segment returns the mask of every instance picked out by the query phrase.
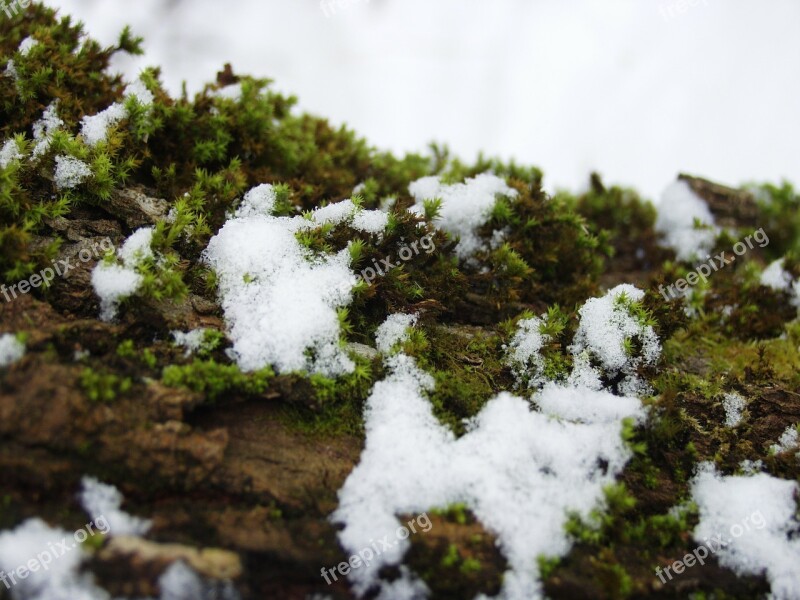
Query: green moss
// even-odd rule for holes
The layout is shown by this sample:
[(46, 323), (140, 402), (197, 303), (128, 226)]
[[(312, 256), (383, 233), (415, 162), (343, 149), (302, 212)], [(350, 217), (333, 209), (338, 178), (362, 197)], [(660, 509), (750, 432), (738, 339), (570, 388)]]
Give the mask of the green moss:
[(132, 388), (132, 382), (130, 378), (124, 378), (111, 373), (98, 372), (86, 367), (81, 373), (79, 382), (81, 387), (92, 402), (102, 402), (104, 403), (113, 402), (118, 396), (127, 392)]
[(162, 381), (165, 385), (173, 387), (183, 387), (204, 395), (207, 401), (214, 402), (224, 396), (232, 395), (249, 396), (256, 396), (262, 394), (268, 389), (270, 381), (274, 376), (273, 370), (267, 368), (251, 373), (244, 373), (235, 365), (220, 364), (212, 360), (195, 360), (187, 365), (170, 365), (163, 370)]

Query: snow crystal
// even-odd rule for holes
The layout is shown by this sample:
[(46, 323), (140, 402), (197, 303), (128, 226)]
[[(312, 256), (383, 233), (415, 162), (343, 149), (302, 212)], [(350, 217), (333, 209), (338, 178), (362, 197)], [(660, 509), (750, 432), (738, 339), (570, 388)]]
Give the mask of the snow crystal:
[(7, 334), (0, 335), (0, 368), (5, 368), (19, 361), (25, 354), (25, 347), (23, 343), (19, 341), (15, 335)]
[(196, 352), (201, 348), (208, 330), (204, 328), (200, 328), (188, 332), (172, 331), (171, 333), (177, 346), (182, 346), (185, 350), (185, 355), (187, 357)]
[(63, 155), (55, 157), (56, 167), (54, 179), (57, 189), (71, 189), (81, 184), (86, 179), (92, 175), (92, 171), (87, 164), (80, 160), (70, 156)]
[(32, 158), (36, 159), (42, 156), (49, 149), (52, 139), (53, 134), (64, 125), (63, 120), (59, 118), (57, 112), (58, 100), (54, 100), (43, 113), (42, 118), (33, 124), (33, 138), (36, 143), (32, 152)]
[(790, 600), (800, 597), (800, 525), (795, 517), (797, 506), (794, 496), (798, 489), (797, 482), (776, 478), (764, 473), (748, 476), (719, 476), (710, 464), (702, 464), (692, 483), (692, 493), (699, 510), (700, 521), (694, 532), (694, 538), (698, 541), (721, 537), (725, 545), (716, 552), (720, 564), (731, 569), (741, 576), (765, 574), (772, 587), (772, 598)]
[(760, 283), (765, 286), (777, 291), (789, 291), (792, 283), (792, 276), (784, 270), (784, 258), (773, 261), (763, 272), (760, 278)]
[[(636, 369), (642, 365), (654, 365), (660, 356), (661, 346), (653, 327), (641, 322), (630, 311), (627, 303), (641, 301), (644, 297), (643, 291), (629, 284), (621, 284), (609, 291), (604, 297), (590, 299), (579, 309), (580, 323), (570, 350), (576, 357), (585, 352), (590, 357), (598, 361), (605, 375), (611, 378), (623, 373), (626, 377), (621, 384), (621, 390), (625, 393), (644, 393), (644, 388), (636, 376)], [(626, 342), (635, 339), (641, 344), (641, 356), (629, 356), (626, 350)], [(589, 367), (588, 362), (584, 362), (582, 367)]]
[(4, 144), (0, 152), (0, 168), (6, 169), (11, 162), (20, 160), (23, 156), (15, 139), (9, 139)]
[(376, 330), (376, 342), (378, 351), (385, 355), (389, 355), (394, 345), (400, 342), (408, 341), (409, 335), (409, 328), (415, 324), (418, 318), (416, 314), (412, 315), (397, 313), (389, 316)]
[(461, 183), (446, 186), (436, 177), (425, 177), (410, 184), (409, 191), (416, 201), (413, 211), (422, 214), (424, 200), (439, 198), (442, 202), (438, 225), (450, 234), (461, 238), (455, 250), (458, 257), (463, 260), (469, 259), (477, 252), (485, 247), (478, 234), (478, 229), (488, 221), (496, 202), (497, 195), (516, 197), (517, 191), (509, 187), (503, 179), (491, 174), (485, 173)]
[(135, 269), (142, 261), (154, 256), (150, 246), (152, 239), (153, 227), (146, 227), (138, 230), (128, 238), (121, 248), (117, 252), (119, 258), (123, 261), (122, 265), (101, 261), (92, 272), (92, 284), (95, 292), (100, 299), (101, 320), (110, 321), (115, 317), (120, 302), (135, 293), (139, 288), (142, 282), (142, 277)]
[(733, 392), (725, 395), (722, 402), (726, 417), (725, 425), (730, 428), (735, 427), (741, 422), (743, 409), (746, 407), (746, 401), (740, 394)]
[[(712, 249), (717, 233), (717, 229), (714, 225), (714, 219), (705, 201), (695, 194), (687, 182), (681, 180), (672, 184), (663, 192), (661, 200), (658, 206), (658, 214), (656, 224), (656, 230), (664, 235), (666, 244), (674, 250), (679, 260), (689, 261)], [(696, 221), (712, 227), (710, 229), (698, 229), (694, 226)]]
[(31, 36), (29, 36), (23, 39), (18, 48), (18, 52), (23, 56), (27, 56), (32, 48), (38, 44), (39, 42)]
[[(81, 134), (87, 144), (92, 147), (107, 139), (108, 130), (129, 116), (123, 101), (115, 103), (94, 116), (83, 116)], [(143, 106), (150, 106), (154, 100), (154, 96), (140, 79), (127, 86), (123, 96), (125, 100), (132, 97)]]
[(777, 444), (773, 444), (770, 449), (772, 453), (777, 454), (790, 451), (797, 448), (800, 442), (798, 439), (798, 430), (796, 425), (791, 425), (785, 430), (779, 439)]
[(82, 490), (79, 495), (81, 505), (94, 522), (105, 520), (108, 525), (109, 535), (116, 536), (141, 536), (147, 533), (151, 526), (151, 521), (132, 516), (121, 510), (123, 496), (114, 486), (101, 483), (95, 478), (86, 476), (82, 478)]
[(339, 223), (353, 217), (356, 207), (348, 200), (313, 211), (309, 217), (276, 217), (261, 213), (261, 201), (268, 192), (265, 187), (257, 194), (245, 196), (242, 206), (209, 243), (204, 256), (218, 274), (221, 300), (233, 345), (232, 354), (242, 370), (250, 371), (273, 365), (281, 372), (305, 370), (333, 376), (351, 371), (355, 366), (339, 344), (340, 330), (337, 309), (350, 303), (357, 280), (350, 268), (350, 257), (347, 248), (334, 255), (316, 255), (301, 245), (295, 237), (295, 232), (329, 223)]
[[(434, 389), (433, 377), (419, 369), (413, 359), (401, 353), (385, 359), (389, 376), (375, 385), (365, 408), (366, 443), (360, 461), (339, 492), (340, 505), (331, 518), (344, 526), (338, 537), (345, 550), (353, 554), (385, 535), (392, 537), (402, 524), (395, 515), (415, 513), (460, 502), (465, 503), (487, 529), (497, 536), (498, 544), (510, 567), (504, 575), (502, 598), (541, 598), (537, 556), (564, 556), (572, 545), (563, 528), (568, 510), (586, 517), (602, 501), (604, 486), (613, 482), (629, 458), (629, 452), (620, 436), (621, 418), (644, 418), (640, 402), (634, 398), (619, 398), (607, 392), (548, 385), (534, 399), (543, 412), (531, 412), (529, 402), (505, 392), (490, 400), (479, 414), (468, 423), (467, 433), (459, 439), (436, 419), (426, 393)], [(405, 539), (375, 558), (373, 562), (349, 573), (355, 592), (361, 596), (374, 585), (381, 586), (381, 598), (420, 598), (426, 594), (425, 584), (403, 566), (399, 578), (390, 583), (379, 580), (382, 567), (399, 564), (411, 544)], [(379, 329), (384, 349), (403, 323), (395, 314)]]

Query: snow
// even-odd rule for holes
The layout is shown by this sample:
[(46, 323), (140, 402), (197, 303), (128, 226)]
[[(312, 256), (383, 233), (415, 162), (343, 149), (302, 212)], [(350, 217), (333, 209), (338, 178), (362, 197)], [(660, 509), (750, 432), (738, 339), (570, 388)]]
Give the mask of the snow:
[(412, 315), (397, 313), (391, 315), (377, 328), (375, 336), (378, 351), (387, 356), (390, 354), (392, 349), (395, 344), (404, 342), (409, 339), (409, 330), (416, 322), (418, 317), (416, 314)]
[[(331, 518), (343, 526), (338, 539), (348, 553), (356, 553), (384, 535), (392, 536), (401, 524), (396, 515), (416, 513), (460, 502), (466, 504), (486, 528), (498, 537), (498, 545), (508, 562), (501, 598), (541, 598), (537, 561), (538, 555), (563, 556), (572, 546), (563, 529), (567, 511), (575, 511), (585, 517), (602, 502), (602, 488), (613, 481), (630, 457), (620, 435), (622, 418), (644, 419), (643, 409), (638, 399), (614, 396), (608, 392), (549, 383), (533, 399), (542, 412), (532, 412), (529, 402), (504, 391), (489, 401), (480, 413), (467, 424), (467, 433), (459, 439), (436, 419), (426, 394), (434, 388), (434, 380), (403, 353), (385, 357), (388, 376), (375, 385), (365, 407), (366, 442), (360, 461), (339, 492), (340, 505)], [(410, 544), (404, 539), (366, 566), (351, 571), (350, 580), (359, 596), (375, 584), (381, 587), (380, 599), (422, 598), (427, 592), (423, 582), (403, 566), (400, 577), (391, 583), (380, 580), (381, 567), (400, 564)], [(409, 326), (408, 315), (392, 315), (377, 331), (378, 345), (385, 354)]]
[(39, 42), (31, 36), (29, 36), (23, 39), (18, 48), (18, 52), (23, 56), (27, 56), (32, 48), (38, 44)]
[[(675, 252), (679, 260), (688, 261), (700, 258), (712, 249), (717, 233), (713, 216), (704, 200), (697, 196), (686, 181), (680, 180), (670, 185), (663, 193), (658, 207), (658, 214), (656, 222), (656, 230), (664, 235), (666, 245)], [(709, 229), (699, 229), (694, 226), (696, 222), (712, 227)]]
[(199, 575), (190, 567), (181, 561), (176, 561), (166, 569), (159, 578), (158, 583), (160, 594), (159, 600), (238, 600), (239, 596), (230, 582), (217, 586), (211, 585), (203, 581)]
[(12, 77), (18, 85), (19, 77), (14, 60), (8, 60), (4, 74), (7, 77)]
[(50, 146), (53, 134), (64, 125), (63, 120), (59, 118), (57, 112), (58, 100), (54, 100), (43, 113), (42, 118), (33, 124), (33, 138), (36, 143), (32, 153), (32, 158), (37, 159), (47, 152)]
[(152, 105), (154, 97), (141, 80), (136, 80), (128, 85), (125, 90), (123, 102), (116, 102), (96, 115), (82, 117), (82, 123), (81, 134), (87, 144), (93, 147), (107, 139), (108, 130), (117, 125), (129, 115), (124, 103), (129, 98), (135, 98), (139, 104), (146, 107)]
[(722, 402), (726, 417), (725, 425), (730, 428), (736, 427), (742, 421), (742, 413), (746, 405), (745, 399), (739, 394), (735, 392), (725, 394)]
[(121, 510), (123, 496), (114, 486), (102, 483), (93, 477), (85, 476), (82, 480), (82, 490), (79, 495), (81, 505), (94, 522), (100, 522), (104, 519), (108, 523), (109, 535), (116, 536), (143, 536), (148, 532), (151, 526), (151, 521), (132, 516)]
[(9, 139), (4, 144), (0, 152), (0, 168), (5, 169), (14, 161), (18, 161), (23, 157), (16, 139)]
[(17, 339), (15, 335), (7, 333), (0, 336), (0, 368), (5, 368), (19, 361), (25, 354), (25, 345)]
[[(27, 520), (14, 529), (0, 533), (0, 568), (5, 574), (27, 565), (31, 559), (38, 560), (42, 566), (35, 571), (29, 571), (28, 577), (24, 579), (15, 576), (16, 585), (11, 586), (14, 600), (110, 600), (110, 596), (94, 585), (92, 576), (80, 574), (79, 569), (81, 565), (88, 557), (86, 551), (74, 541), (72, 534), (59, 528), (53, 528), (40, 519), (36, 518)], [(54, 552), (65, 552), (53, 557), (53, 549), (59, 548), (59, 542), (68, 541), (68, 552), (62, 547)], [(48, 552), (52, 560), (44, 568), (44, 564), (48, 559), (43, 555)]]
[[(11, 585), (12, 599), (17, 600), (111, 600), (111, 596), (96, 584), (91, 573), (82, 571), (85, 562), (90, 559), (90, 555), (77, 540), (75, 533), (51, 526), (37, 517), (27, 520), (12, 530), (0, 532), (0, 571)], [(122, 495), (115, 487), (101, 483), (92, 477), (83, 477), (79, 500), (95, 525), (94, 530), (112, 536), (140, 536), (145, 534), (151, 525), (149, 521), (131, 516), (120, 510)], [(169, 566), (161, 575), (158, 581), (160, 591), (159, 600), (238, 600), (239, 596), (231, 583), (206, 582), (188, 566), (179, 561)], [(16, 573), (12, 584), (10, 573), (29, 564), (33, 559), (39, 564), (36, 570), (29, 570), (27, 578), (22, 579)], [(105, 521), (107, 529), (98, 526)], [(88, 524), (83, 530), (88, 533)]]
[(409, 192), (416, 201), (414, 211), (422, 215), (423, 210), (423, 201), (438, 198), (442, 200), (440, 218), (435, 224), (452, 235), (461, 238), (455, 250), (458, 257), (463, 260), (471, 259), (475, 253), (485, 248), (485, 244), (478, 235), (478, 229), (487, 223), (499, 195), (513, 198), (517, 196), (517, 191), (509, 187), (503, 179), (488, 173), (484, 173), (464, 182), (451, 185), (444, 184), (436, 177), (425, 177), (409, 184)]
[(236, 212), (236, 217), (241, 218), (245, 218), (260, 215), (269, 215), (273, 211), (275, 203), (277, 199), (273, 186), (268, 184), (263, 184), (249, 190), (245, 195), (242, 204)]
[[(570, 350), (576, 358), (584, 354), (599, 362), (602, 371), (597, 373), (612, 378), (622, 373), (626, 377), (620, 385), (622, 391), (634, 394), (647, 393), (646, 386), (638, 379), (636, 372), (639, 367), (645, 365), (654, 365), (660, 356), (661, 346), (653, 327), (640, 322), (629, 310), (624, 302), (640, 302), (644, 297), (644, 292), (629, 284), (621, 284), (609, 291), (604, 297), (590, 299), (579, 309), (580, 323)], [(641, 356), (629, 356), (625, 349), (625, 341), (636, 340), (641, 344), (642, 350)], [(590, 367), (584, 361), (581, 365), (583, 371)], [(583, 373), (582, 379), (592, 374)]]
[(773, 261), (762, 273), (760, 279), (760, 283), (765, 286), (777, 291), (790, 291), (793, 277), (784, 268), (784, 258)]
[(772, 453), (776, 454), (791, 451), (789, 450), (797, 449), (800, 442), (798, 438), (798, 430), (797, 425), (790, 425), (783, 433), (779, 439), (777, 444), (773, 444), (770, 449)]
[(541, 328), (545, 325), (545, 315), (541, 318), (535, 317), (519, 321), (518, 329), (509, 345), (509, 353), (507, 362), (514, 372), (518, 385), (523, 385), (527, 379), (529, 387), (541, 386), (546, 382), (542, 377), (544, 366), (544, 360), (540, 353), (544, 345), (550, 341), (551, 336), (541, 333)]
[(175, 344), (185, 349), (185, 356), (190, 356), (199, 350), (204, 342), (207, 329), (203, 328), (199, 328), (188, 332), (174, 331), (170, 332), (173, 337)]
[(96, 115), (82, 117), (82, 124), (81, 133), (85, 142), (90, 146), (95, 146), (102, 141), (106, 140), (109, 127), (114, 126), (127, 117), (127, 111), (123, 104), (119, 103), (115, 103)]
[(357, 230), (374, 235), (379, 235), (383, 233), (387, 226), (389, 218), (388, 213), (379, 210), (375, 211), (362, 210), (355, 215), (352, 222), (352, 227)]
[(109, 263), (102, 261), (94, 268), (91, 279), (94, 291), (100, 299), (101, 320), (109, 321), (114, 319), (120, 302), (135, 293), (139, 288), (143, 279), (136, 269), (141, 262), (154, 256), (150, 247), (153, 231), (153, 227), (146, 227), (138, 230), (131, 235), (117, 252), (118, 257), (122, 260), (123, 264)]
[(295, 233), (328, 223), (336, 225), (350, 222), (359, 211), (353, 203), (347, 200), (315, 210), (309, 216), (277, 217), (270, 215), (272, 193), (268, 186), (260, 186), (246, 195), (238, 211), (209, 243), (204, 256), (218, 275), (221, 301), (233, 346), (232, 353), (242, 370), (253, 371), (272, 364), (279, 372), (305, 371), (334, 376), (352, 371), (355, 366), (339, 344), (341, 333), (336, 309), (349, 305), (357, 279), (350, 269), (349, 252), (345, 249), (335, 254), (321, 255), (312, 253), (297, 241)]
[(726, 545), (716, 552), (720, 564), (733, 570), (740, 575), (765, 575), (771, 586), (772, 598), (779, 600), (792, 600), (800, 597), (800, 526), (796, 518), (797, 505), (794, 497), (798, 490), (797, 482), (777, 478), (764, 473), (747, 476), (721, 476), (714, 471), (713, 464), (702, 464), (692, 483), (692, 496), (698, 507), (700, 520), (694, 532), (694, 537), (697, 542), (721, 536)]
[(57, 189), (71, 189), (79, 185), (93, 174), (88, 165), (79, 159), (70, 156), (62, 155), (55, 158), (56, 164), (56, 168), (54, 176), (54, 181)]

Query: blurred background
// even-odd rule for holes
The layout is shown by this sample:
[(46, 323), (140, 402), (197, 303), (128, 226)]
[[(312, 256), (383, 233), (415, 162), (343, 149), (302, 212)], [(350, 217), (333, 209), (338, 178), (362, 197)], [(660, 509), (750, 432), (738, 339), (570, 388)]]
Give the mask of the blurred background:
[(230, 61), (235, 71), (274, 79), (276, 89), (299, 96), (300, 108), (350, 126), (376, 146), (398, 152), (423, 151), (431, 140), (448, 145), (455, 154), (471, 161), (479, 152), (542, 167), (547, 189), (585, 190), (591, 170), (598, 170), (607, 182), (631, 185), (654, 201), (680, 171), (698, 174), (732, 185), (753, 181), (800, 180), (800, 3), (795, 0), (572, 0), (141, 0), (50, 0), (46, 3), (83, 21), (93, 37), (111, 45), (126, 23), (146, 39), (146, 56), (114, 65), (132, 78), (144, 66), (161, 65), (166, 86), (178, 95), (185, 80), (190, 93), (197, 91)]

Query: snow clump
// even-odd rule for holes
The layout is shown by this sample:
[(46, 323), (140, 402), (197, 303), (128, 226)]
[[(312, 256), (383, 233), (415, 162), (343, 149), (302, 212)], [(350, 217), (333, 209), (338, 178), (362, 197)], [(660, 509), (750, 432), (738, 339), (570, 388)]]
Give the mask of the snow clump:
[(679, 180), (665, 189), (659, 204), (655, 229), (664, 235), (667, 246), (675, 251), (678, 259), (684, 261), (692, 260), (711, 251), (718, 231), (713, 217), (705, 201), (694, 193), (687, 181)]
[(349, 199), (317, 209), (305, 216), (277, 217), (272, 215), (275, 203), (275, 192), (271, 185), (260, 185), (246, 194), (240, 207), (208, 245), (204, 257), (218, 275), (221, 302), (233, 347), (232, 355), (242, 370), (251, 371), (272, 365), (280, 372), (305, 371), (334, 376), (352, 372), (354, 364), (340, 344), (340, 325), (337, 311), (351, 303), (353, 288), (358, 281), (350, 267), (350, 255), (346, 248), (335, 254), (314, 253), (296, 239), (297, 232), (314, 229), (326, 224), (337, 225), (345, 224), (372, 233), (382, 233), (383, 218), (370, 214), (378, 211), (363, 211)]
[(800, 597), (800, 524), (796, 518), (797, 506), (794, 495), (799, 492), (797, 482), (782, 479), (763, 473), (747, 476), (720, 476), (711, 463), (702, 463), (692, 483), (693, 500), (698, 506), (700, 520), (694, 532), (694, 540), (720, 546), (715, 555), (721, 565), (731, 569), (739, 575), (766, 576), (772, 587), (770, 597), (779, 600), (790, 600)]
[(464, 182), (451, 185), (443, 184), (439, 178), (434, 176), (422, 178), (410, 184), (409, 191), (417, 203), (410, 209), (419, 214), (424, 214), (424, 200), (441, 199), (440, 220), (437, 225), (451, 235), (461, 238), (455, 250), (460, 260), (469, 260), (479, 251), (486, 248), (477, 231), (488, 222), (499, 195), (514, 198), (518, 195), (517, 191), (509, 187), (503, 179), (492, 174), (484, 173)]

